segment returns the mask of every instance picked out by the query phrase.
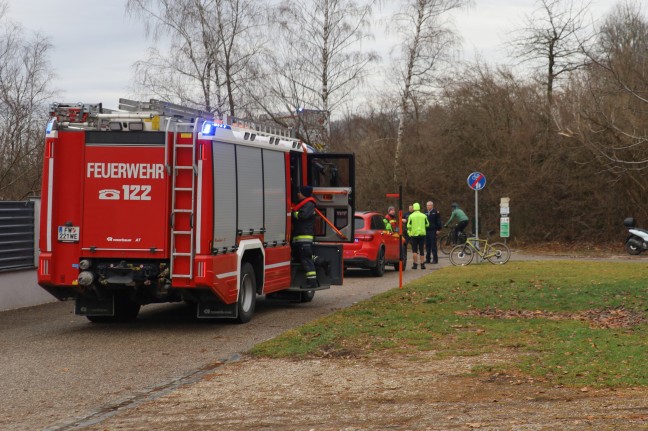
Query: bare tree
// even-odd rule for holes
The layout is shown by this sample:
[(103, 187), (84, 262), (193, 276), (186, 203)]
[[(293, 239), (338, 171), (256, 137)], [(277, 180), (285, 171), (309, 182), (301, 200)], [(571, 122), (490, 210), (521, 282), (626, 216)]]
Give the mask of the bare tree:
[[(51, 47), (48, 39), (38, 34), (29, 38), (25, 37), (21, 25), (0, 19), (0, 198), (9, 199), (22, 199), (37, 192), (40, 188), (40, 154), (42, 150), (43, 132), (43, 120), (46, 116), (46, 101), (53, 96), (48, 86), (53, 76), (48, 60), (48, 54)], [(6, 4), (0, 1), (0, 17)]]
[(449, 48), (456, 43), (456, 36), (443, 20), (448, 12), (469, 5), (470, 0), (406, 0), (403, 5), (402, 12), (396, 14), (395, 19), (401, 39), (401, 57), (398, 63), (399, 68), (400, 104), (400, 115), (394, 161), (393, 179), (396, 184), (402, 183), (402, 168), (401, 164), (403, 148), (403, 134), (411, 103), (416, 102), (418, 98), (428, 94), (434, 82), (435, 73), (446, 58)]
[(166, 100), (171, 100), (200, 107), (209, 111), (226, 112), (233, 115), (249, 101), (245, 91), (247, 81), (253, 73), (254, 59), (261, 49), (262, 44), (257, 34), (262, 21), (262, 3), (255, 0), (127, 0), (127, 11), (138, 17), (145, 23), (147, 32), (156, 41), (169, 39), (168, 50), (151, 48), (148, 59), (136, 63), (136, 75), (143, 90)]
[(643, 176), (635, 176), (627, 171), (641, 171), (648, 168), (648, 76), (648, 20), (638, 3), (627, 2), (618, 5), (602, 24), (597, 43), (588, 53), (592, 65), (579, 81), (575, 81), (571, 87), (579, 109), (573, 114), (570, 126), (564, 127), (561, 133), (565, 136), (575, 138), (592, 150), (597, 158), (610, 170), (618, 174), (632, 175), (636, 184), (648, 192), (648, 181), (643, 180)]
[(587, 21), (590, 1), (570, 0), (537, 0), (539, 7), (530, 15), (526, 17), (524, 26), (515, 32), (511, 44), (513, 55), (524, 63), (529, 62), (537, 65), (535, 69), (544, 70), (544, 83), (546, 87), (546, 95), (549, 106), (553, 106), (553, 93), (555, 82), (561, 75), (577, 70), (585, 65), (585, 58), (582, 47), (593, 37), (593, 33), (588, 27)]
[(312, 144), (326, 146), (329, 139), (329, 122), (331, 113), (341, 107), (350, 97), (367, 76), (370, 64), (378, 58), (375, 53), (362, 51), (361, 43), (370, 37), (368, 30), (371, 11), (374, 0), (283, 0), (277, 9), (273, 20), (279, 23), (280, 37), (274, 40), (274, 48), (270, 58), (273, 81), (270, 85), (267, 94), (269, 100), (263, 103), (265, 111), (281, 124), (282, 119), (273, 112), (274, 107), (281, 106), (288, 111), (290, 121), (294, 121), (293, 114), (299, 109), (298, 120), (315, 119), (319, 126), (314, 128), (298, 124), (304, 138)]

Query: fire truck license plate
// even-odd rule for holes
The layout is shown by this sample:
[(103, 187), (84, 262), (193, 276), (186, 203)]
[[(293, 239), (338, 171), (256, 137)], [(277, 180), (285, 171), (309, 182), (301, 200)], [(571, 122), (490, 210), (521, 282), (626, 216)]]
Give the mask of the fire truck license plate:
[(79, 242), (79, 232), (80, 230), (78, 226), (58, 226), (58, 241), (65, 242)]

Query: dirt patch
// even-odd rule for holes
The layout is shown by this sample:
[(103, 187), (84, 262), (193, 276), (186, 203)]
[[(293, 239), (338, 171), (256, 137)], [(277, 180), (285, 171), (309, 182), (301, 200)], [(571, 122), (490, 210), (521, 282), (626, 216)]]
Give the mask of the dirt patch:
[(376, 430), (631, 430), (648, 429), (648, 389), (625, 389), (621, 390), (559, 387), (526, 377), (499, 373), (474, 376), (472, 367), (502, 364), (514, 359), (515, 352), (503, 352), (473, 357), (458, 357), (440, 360), (435, 358), (433, 351), (411, 355), (318, 359), (298, 361), (247, 358), (221, 367), (200, 381), (124, 411), (85, 430), (202, 430), (227, 429), (244, 431), (257, 430), (336, 430), (353, 431)]
[(598, 310), (588, 310), (572, 313), (568, 313), (552, 312), (540, 310), (503, 310), (495, 308), (488, 308), (480, 310), (459, 311), (454, 314), (465, 316), (471, 316), (484, 317), (494, 319), (539, 319), (539, 318), (551, 320), (574, 320), (586, 322), (593, 328), (622, 328), (631, 327), (647, 323), (648, 319), (645, 313), (632, 310), (628, 310), (623, 307)]
[(572, 243), (554, 242), (515, 243), (510, 245), (514, 248), (524, 252), (525, 254), (536, 255), (562, 256), (585, 257), (599, 257), (606, 258), (617, 255), (625, 257), (629, 256), (625, 250), (622, 242), (604, 243), (589, 243), (581, 241), (577, 241)]

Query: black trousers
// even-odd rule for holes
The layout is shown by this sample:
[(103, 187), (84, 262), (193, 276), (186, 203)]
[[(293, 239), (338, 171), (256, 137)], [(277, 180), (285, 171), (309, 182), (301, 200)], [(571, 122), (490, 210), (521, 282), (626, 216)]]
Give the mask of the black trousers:
[(313, 258), (312, 242), (297, 242), (292, 244), (296, 259), (301, 263), (303, 269), (307, 276), (315, 273), (315, 266)]
[(436, 262), (438, 261), (437, 239), (437, 235), (436, 230), (427, 230), (426, 233), (426, 262), (430, 262), (432, 260)]
[(468, 220), (464, 220), (464, 221), (459, 222), (454, 229), (453, 234), (454, 244), (458, 243), (458, 240), (459, 232), (463, 232), (464, 228), (468, 226), (469, 222)]
[(424, 246), (425, 236), (413, 236), (409, 238), (412, 245), (412, 250), (413, 254), (418, 254), (423, 257), (424, 251)]

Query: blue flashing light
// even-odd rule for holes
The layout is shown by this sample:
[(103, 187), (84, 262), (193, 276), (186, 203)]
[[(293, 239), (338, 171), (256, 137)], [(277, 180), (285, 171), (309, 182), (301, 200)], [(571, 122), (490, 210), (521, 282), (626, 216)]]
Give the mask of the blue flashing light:
[(212, 122), (205, 122), (202, 127), (202, 134), (205, 135), (213, 136), (215, 133), (215, 124)]
[(52, 131), (56, 120), (55, 118), (52, 118), (48, 121), (46, 129), (46, 134), (48, 134)]
[(231, 129), (231, 126), (224, 124), (217, 123), (211, 122), (205, 122), (202, 127), (201, 131), (203, 135), (208, 136), (214, 136), (217, 128), (227, 129)]

